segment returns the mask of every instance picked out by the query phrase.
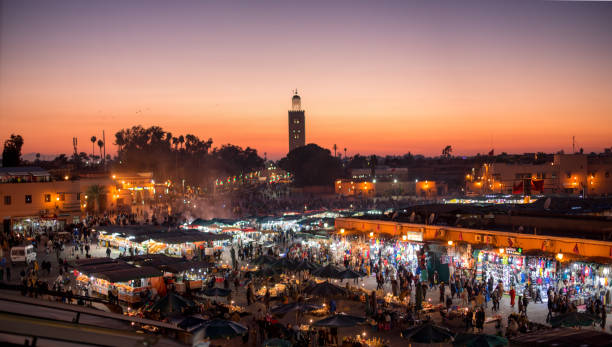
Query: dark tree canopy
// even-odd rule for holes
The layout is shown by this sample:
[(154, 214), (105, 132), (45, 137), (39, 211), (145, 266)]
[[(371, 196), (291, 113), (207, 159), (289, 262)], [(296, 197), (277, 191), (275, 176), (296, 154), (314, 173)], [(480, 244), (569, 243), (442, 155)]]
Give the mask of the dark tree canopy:
[(24, 142), (22, 136), (18, 135), (11, 134), (10, 138), (5, 141), (3, 150), (2, 159), (2, 166), (4, 167), (19, 166), (21, 162), (21, 150)]
[(332, 156), (330, 150), (321, 147), (315, 144), (310, 144), (295, 149), (279, 161), (279, 166), (293, 175), (295, 185), (301, 187), (305, 186), (326, 185), (333, 185), (335, 179), (344, 176), (344, 171), (339, 159)]
[(171, 177), (185, 179), (188, 184), (201, 184), (224, 175), (235, 175), (261, 169), (265, 161), (259, 157), (256, 150), (248, 147), (244, 149), (238, 146), (228, 144), (212, 150), (212, 139), (202, 140), (192, 134), (175, 136), (169, 132), (165, 132), (161, 127), (153, 126), (146, 128), (138, 125), (131, 128), (123, 129), (115, 134), (115, 143), (118, 147), (118, 167), (136, 171), (152, 171), (156, 177), (167, 178)]

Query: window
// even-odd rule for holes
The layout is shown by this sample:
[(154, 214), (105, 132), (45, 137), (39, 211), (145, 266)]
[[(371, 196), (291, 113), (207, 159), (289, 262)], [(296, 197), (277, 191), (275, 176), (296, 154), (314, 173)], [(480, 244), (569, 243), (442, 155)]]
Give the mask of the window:
[(65, 193), (60, 193), (60, 195), (59, 193), (60, 201), (65, 201)]
[(51, 202), (51, 195), (49, 194), (45, 194), (44, 197), (44, 201), (48, 203)]
[(7, 205), (11, 205), (11, 196), (4, 196), (4, 204)]
[(31, 204), (32, 202), (32, 195), (25, 195), (25, 203), (27, 204)]

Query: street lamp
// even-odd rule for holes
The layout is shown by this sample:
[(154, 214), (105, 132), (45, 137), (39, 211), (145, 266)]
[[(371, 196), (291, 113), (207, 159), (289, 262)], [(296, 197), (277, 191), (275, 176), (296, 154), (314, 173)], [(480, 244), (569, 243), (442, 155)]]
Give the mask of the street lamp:
[(448, 243), (449, 246), (452, 246), (453, 245), (453, 241), (451, 240), (449, 240)]

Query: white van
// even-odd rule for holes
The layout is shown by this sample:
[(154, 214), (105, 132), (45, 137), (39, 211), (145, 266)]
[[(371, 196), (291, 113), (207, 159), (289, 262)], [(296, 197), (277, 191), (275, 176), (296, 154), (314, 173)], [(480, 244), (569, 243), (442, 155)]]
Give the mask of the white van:
[(10, 256), (12, 262), (24, 262), (28, 264), (36, 260), (36, 253), (34, 248), (31, 244), (26, 246), (18, 246), (11, 248)]

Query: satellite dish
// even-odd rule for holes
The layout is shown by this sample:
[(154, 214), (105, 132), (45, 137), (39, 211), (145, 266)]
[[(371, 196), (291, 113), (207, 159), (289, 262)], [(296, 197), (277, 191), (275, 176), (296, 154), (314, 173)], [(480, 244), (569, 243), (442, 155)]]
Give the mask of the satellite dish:
[(548, 197), (545, 202), (544, 205), (544, 209), (547, 210), (550, 208), (551, 203), (551, 199), (552, 198)]

